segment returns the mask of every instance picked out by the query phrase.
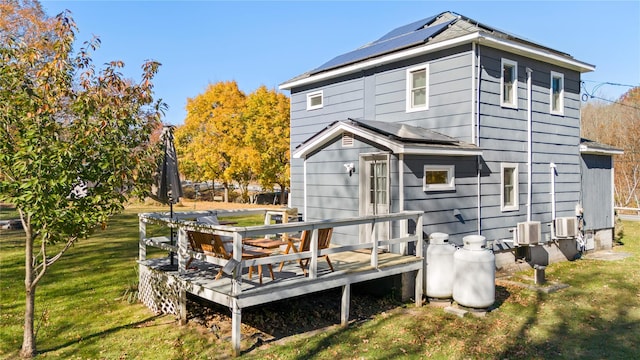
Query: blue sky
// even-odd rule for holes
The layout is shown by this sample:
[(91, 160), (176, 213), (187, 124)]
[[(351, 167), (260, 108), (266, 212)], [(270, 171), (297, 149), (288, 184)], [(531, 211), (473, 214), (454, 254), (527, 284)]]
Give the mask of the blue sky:
[(449, 10), (535, 42), (570, 54), (577, 59), (596, 66), (596, 71), (583, 75), (587, 89), (606, 99), (616, 99), (630, 87), (601, 84), (606, 82), (628, 85), (640, 86), (640, 1), (475, 1), (232, 1), (45, 1), (41, 3), (51, 17), (66, 9), (70, 10), (79, 28), (78, 40), (85, 41), (97, 34), (103, 44), (92, 57), (97, 64), (117, 59), (125, 62), (124, 74), (139, 80), (142, 62), (149, 58), (163, 63), (155, 82), (156, 96), (162, 98), (169, 106), (164, 122), (180, 125), (184, 122), (186, 100), (203, 92), (210, 83), (234, 80), (247, 95), (262, 85), (277, 89), (279, 84), (318, 66), (337, 55), (353, 50), (378, 38), (394, 28)]

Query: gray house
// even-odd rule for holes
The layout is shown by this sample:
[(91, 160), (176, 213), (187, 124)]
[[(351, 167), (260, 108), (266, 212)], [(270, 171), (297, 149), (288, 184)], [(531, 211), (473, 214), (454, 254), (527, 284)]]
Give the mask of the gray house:
[[(412, 210), (424, 211), (424, 233), (445, 232), (459, 245), (464, 235), (481, 234), (489, 240), (497, 254), (498, 266), (506, 266), (521, 258), (536, 264), (575, 258), (580, 247), (588, 249), (610, 247), (612, 243), (613, 213), (613, 156), (621, 151), (580, 138), (580, 75), (596, 68), (564, 53), (496, 29), (452, 12), (445, 12), (393, 30), (371, 43), (336, 57), (308, 72), (283, 83), (280, 88), (291, 92), (291, 206), (300, 208), (307, 221)], [(334, 234), (335, 242), (354, 243), (365, 241), (370, 232), (353, 229)], [(379, 236), (389, 235), (402, 229), (376, 229)]]

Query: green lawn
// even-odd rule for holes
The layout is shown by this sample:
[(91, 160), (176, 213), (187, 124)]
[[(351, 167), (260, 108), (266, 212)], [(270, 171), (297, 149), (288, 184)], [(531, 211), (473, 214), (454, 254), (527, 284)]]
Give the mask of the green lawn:
[[(297, 359), (315, 358), (324, 359), (353, 358), (377, 359), (408, 358), (465, 359), (470, 358), (513, 359), (579, 358), (584, 359), (633, 359), (639, 354), (640, 324), (640, 223), (625, 223), (624, 245), (614, 250), (628, 252), (634, 256), (618, 261), (581, 260), (550, 265), (547, 269), (548, 279), (568, 284), (569, 288), (548, 295), (518, 287), (497, 286), (497, 309), (483, 318), (469, 316), (461, 318), (444, 313), (442, 309), (428, 306), (417, 308), (410, 304), (401, 304), (358, 320), (345, 329), (334, 326), (310, 336), (300, 334), (281, 342), (260, 344), (259, 340), (248, 338), (243, 340), (244, 358)], [(90, 238), (79, 242), (52, 268), (38, 288), (36, 304), (39, 358), (116, 359), (203, 359), (227, 357), (230, 353), (229, 333), (217, 334), (192, 322), (186, 326), (178, 326), (173, 316), (155, 316), (140, 303), (130, 304), (122, 299), (123, 293), (137, 281), (136, 265), (137, 251), (137, 212), (154, 210), (137, 208), (115, 218), (105, 231), (99, 230)], [(23, 294), (23, 233), (16, 231), (1, 231), (0, 236), (0, 358), (12, 359), (16, 357), (22, 340)], [(286, 314), (264, 312), (263, 316), (275, 322)], [(162, 230), (150, 228), (151, 233)]]

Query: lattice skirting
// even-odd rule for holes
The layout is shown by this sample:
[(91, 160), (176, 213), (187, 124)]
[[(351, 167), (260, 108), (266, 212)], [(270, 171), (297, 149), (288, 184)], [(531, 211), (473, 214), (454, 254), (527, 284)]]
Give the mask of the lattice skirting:
[(155, 270), (142, 264), (139, 264), (139, 299), (156, 314), (170, 314), (179, 315), (180, 303), (180, 283), (175, 281), (173, 277), (168, 275), (164, 272)]

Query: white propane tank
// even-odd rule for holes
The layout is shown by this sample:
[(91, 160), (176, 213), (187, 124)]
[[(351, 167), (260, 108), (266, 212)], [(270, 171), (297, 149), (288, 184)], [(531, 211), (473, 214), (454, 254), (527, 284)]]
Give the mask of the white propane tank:
[(494, 304), (495, 300), (495, 256), (492, 251), (485, 248), (486, 244), (486, 237), (478, 235), (470, 235), (463, 238), (464, 247), (458, 250), (454, 255), (454, 270), (453, 299), (460, 305), (466, 307), (480, 309), (488, 308)]
[(429, 241), (426, 251), (426, 294), (428, 298), (437, 299), (451, 299), (453, 292), (454, 269), (453, 256), (456, 251), (456, 247), (448, 243), (449, 235), (444, 233), (434, 233), (429, 236)]

